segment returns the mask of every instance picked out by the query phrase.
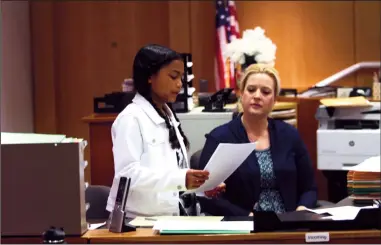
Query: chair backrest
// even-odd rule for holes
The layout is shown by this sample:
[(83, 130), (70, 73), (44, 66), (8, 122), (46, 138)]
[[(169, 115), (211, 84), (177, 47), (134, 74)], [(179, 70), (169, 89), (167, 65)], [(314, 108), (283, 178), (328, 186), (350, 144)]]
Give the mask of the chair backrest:
[(237, 111), (236, 111), (232, 113), (232, 120), (239, 116), (241, 115), (239, 114), (243, 114)]
[(193, 169), (198, 169), (199, 167), (199, 162), (202, 151), (202, 150), (203, 149), (199, 150), (193, 153), (190, 159), (190, 167)]
[(109, 213), (106, 209), (107, 201), (110, 191), (110, 187), (106, 186), (98, 185), (89, 185), (86, 190), (85, 195), (85, 199), (86, 201), (90, 206), (86, 213), (86, 218), (88, 222), (92, 220), (95, 220), (100, 222), (105, 221), (109, 218)]

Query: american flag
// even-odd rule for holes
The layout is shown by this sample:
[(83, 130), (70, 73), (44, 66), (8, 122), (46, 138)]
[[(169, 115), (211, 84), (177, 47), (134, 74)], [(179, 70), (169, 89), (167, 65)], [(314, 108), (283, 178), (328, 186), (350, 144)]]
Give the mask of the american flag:
[(235, 4), (233, 0), (216, 0), (216, 48), (215, 69), (215, 73), (216, 89), (218, 90), (224, 88), (236, 88), (235, 73), (235, 68), (233, 63), (229, 61), (225, 62), (223, 55), (225, 49), (228, 43), (237, 38), (240, 38), (238, 21), (237, 20), (236, 8)]

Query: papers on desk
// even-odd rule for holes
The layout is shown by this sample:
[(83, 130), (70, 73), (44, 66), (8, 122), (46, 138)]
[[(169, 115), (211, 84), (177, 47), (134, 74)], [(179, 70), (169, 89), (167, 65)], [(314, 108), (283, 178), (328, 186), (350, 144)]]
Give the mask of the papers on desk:
[(329, 98), (321, 99), (320, 101), (324, 106), (329, 107), (369, 107), (373, 105), (366, 99), (362, 96), (356, 96), (358, 97), (339, 98)]
[(204, 169), (209, 171), (209, 178), (203, 185), (196, 189), (186, 191), (184, 194), (192, 193), (197, 192), (203, 192), (214, 189), (217, 186), (226, 180), (242, 163), (253, 151), (255, 148), (255, 143), (230, 144), (226, 143), (220, 143), (211, 157)]
[(157, 221), (152, 229), (158, 231), (162, 234), (249, 234), (253, 230), (254, 226), (253, 221), (213, 221), (207, 222), (193, 221), (190, 220), (186, 221)]
[(26, 133), (21, 133), (5, 132), (1, 132), (1, 144), (33, 144), (54, 143), (66, 143), (79, 142), (83, 141), (83, 139), (71, 138), (67, 138), (66, 135), (58, 134), (48, 134)]
[(218, 222), (222, 220), (224, 216), (155, 216), (151, 217), (137, 217), (128, 223), (134, 226), (141, 227), (154, 227), (155, 223), (159, 221), (168, 221), (175, 222), (173, 221), (180, 222), (193, 221), (193, 222), (197, 221), (198, 222)]
[(373, 156), (375, 157), (371, 157), (365, 160), (359, 164), (355, 166), (347, 168), (345, 170), (361, 172), (370, 172), (381, 173), (381, 164), (380, 166), (381, 157), (379, 156)]
[(351, 195), (350, 198), (357, 200), (362, 200), (381, 199), (381, 175), (380, 156), (376, 156), (367, 159), (361, 163), (351, 168), (348, 168), (347, 181), (347, 185), (348, 191)]
[(156, 216), (152, 217), (138, 217), (128, 223), (137, 227), (152, 227), (152, 229), (160, 232), (160, 234), (246, 234), (250, 233), (253, 229), (253, 221), (221, 221), (223, 218), (223, 216)]
[(308, 211), (318, 214), (327, 214), (331, 216), (328, 216), (324, 217), (325, 219), (340, 220), (354, 220), (361, 209), (376, 208), (376, 206), (354, 207), (356, 206), (340, 206), (342, 207), (337, 207), (321, 209), (305, 209)]
[(88, 230), (94, 230), (99, 228), (107, 224), (105, 223), (107, 222), (104, 222), (100, 223), (94, 223), (92, 224), (88, 223)]

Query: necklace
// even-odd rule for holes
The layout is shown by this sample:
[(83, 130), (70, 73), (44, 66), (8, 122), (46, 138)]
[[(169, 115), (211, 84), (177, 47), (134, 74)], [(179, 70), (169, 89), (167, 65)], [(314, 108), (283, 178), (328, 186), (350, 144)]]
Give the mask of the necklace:
[(266, 136), (268, 126), (268, 122), (266, 120), (266, 125), (265, 130), (258, 135), (256, 135), (250, 132), (249, 131), (247, 126), (245, 126), (245, 123), (243, 119), (243, 115), (241, 118), (241, 121), (246, 131), (248, 138), (250, 142), (257, 142), (261, 140), (261, 138), (263, 138), (267, 136), (267, 134)]

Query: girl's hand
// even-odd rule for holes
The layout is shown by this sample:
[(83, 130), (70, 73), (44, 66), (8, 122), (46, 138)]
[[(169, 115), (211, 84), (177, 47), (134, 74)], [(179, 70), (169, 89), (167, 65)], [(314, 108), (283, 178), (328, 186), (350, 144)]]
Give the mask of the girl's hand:
[(214, 189), (207, 191), (205, 191), (205, 195), (208, 197), (214, 197), (218, 196), (218, 195), (226, 190), (226, 185), (225, 183), (221, 183), (221, 184), (214, 188)]
[(193, 189), (195, 189), (201, 186), (209, 177), (209, 172), (204, 170), (199, 170), (189, 169), (186, 174), (186, 187), (188, 190)]

